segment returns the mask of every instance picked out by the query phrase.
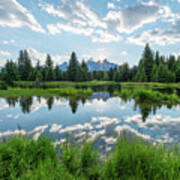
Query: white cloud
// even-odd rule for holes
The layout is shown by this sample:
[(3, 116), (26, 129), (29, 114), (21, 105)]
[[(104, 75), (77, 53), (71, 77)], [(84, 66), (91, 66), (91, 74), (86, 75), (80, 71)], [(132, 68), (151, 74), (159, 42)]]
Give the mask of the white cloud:
[(7, 41), (3, 41), (4, 46), (5, 45), (14, 44), (15, 42), (15, 40), (5, 40)]
[(120, 11), (109, 11), (107, 15), (104, 20), (106, 21), (109, 28), (110, 29), (116, 31), (117, 31), (120, 33), (131, 33), (136, 30), (143, 26), (145, 24), (154, 22), (157, 20), (158, 16), (157, 17), (160, 8), (158, 3), (154, 3), (151, 1), (148, 3), (141, 3), (134, 6), (129, 6)]
[(128, 55), (127, 50), (126, 52), (125, 50), (121, 52), (122, 57), (123, 56), (127, 56)]
[(59, 131), (62, 127), (62, 125), (54, 124), (50, 127), (52, 128), (48, 131), (52, 132), (50, 133), (55, 132)]
[(175, 52), (171, 54), (175, 55), (173, 56), (180, 57), (180, 52)]
[(143, 45), (148, 42), (149, 43), (160, 45), (166, 46), (164, 45), (174, 44), (178, 42), (180, 42), (180, 19), (176, 21), (171, 27), (167, 28), (159, 28), (152, 30), (142, 32), (142, 33), (128, 38), (128, 41), (139, 45)]
[(72, 23), (81, 25), (82, 26), (91, 26), (95, 27), (99, 26), (105, 28), (106, 26), (106, 25), (101, 19), (98, 15), (82, 2), (78, 1), (70, 0), (63, 0), (60, 5), (56, 8), (52, 5), (46, 3), (42, 3), (41, 2), (40, 7), (48, 13), (59, 17), (67, 20)]
[[(42, 64), (44, 64), (46, 60), (47, 54), (42, 52), (37, 51), (37, 50), (32, 48), (28, 48), (27, 50), (32, 61), (32, 62), (34, 66), (37, 62), (38, 59), (41, 63)], [(69, 59), (69, 55), (65, 55), (57, 54), (55, 55), (51, 55), (51, 57), (54, 63), (54, 65), (59, 64), (60, 64), (65, 61)]]
[(108, 1), (107, 8), (110, 9), (115, 9), (116, 8), (114, 4), (115, 3), (109, 2)]
[(18, 130), (10, 131), (12, 130), (8, 130), (4, 132), (1, 132), (0, 135), (0, 139), (3, 138), (9, 137), (12, 136), (22, 135), (26, 135), (26, 131), (24, 130)]
[(53, 5), (45, 3), (40, 4), (40, 7), (48, 13), (55, 16), (58, 16), (63, 23), (51, 24), (47, 24), (47, 28), (50, 34), (54, 35), (63, 32), (61, 31), (70, 32), (76, 34), (81, 34), (86, 36), (90, 36), (93, 42), (100, 42), (104, 43), (115, 42), (122, 40), (120, 33), (131, 33), (141, 27), (145, 24), (154, 22), (158, 19), (158, 15), (160, 7), (159, 4), (151, 1), (148, 3), (143, 2), (138, 4), (134, 6), (129, 6), (119, 11), (114, 11), (115, 5), (111, 2), (107, 3), (108, 8), (113, 9), (106, 14), (103, 18), (95, 12), (87, 5), (83, 1), (63, 0), (58, 7), (54, 7)]
[(19, 3), (15, 0), (1, 0), (0, 3), (0, 26), (4, 27), (6, 26), (14, 28), (14, 27), (18, 27), (27, 26), (33, 30), (34, 31), (38, 32), (45, 33), (45, 32), (41, 26), (36, 20), (32, 14), (25, 8)]
[(92, 37), (92, 41), (95, 42), (109, 43), (110, 42), (117, 42), (121, 40), (123, 38), (118, 34), (109, 33), (108, 31), (98, 30), (93, 34), (96, 34)]
[(74, 26), (70, 24), (69, 24), (58, 23), (54, 25), (52, 24), (48, 24), (47, 27), (50, 33), (50, 34), (55, 35), (53, 34), (61, 33), (61, 31), (67, 32), (71, 32), (72, 33), (81, 35), (82, 34), (86, 36), (90, 36), (92, 34), (93, 30), (92, 28), (84, 28), (76, 26)]
[(11, 56), (11, 53), (7, 51), (0, 51), (0, 56)]

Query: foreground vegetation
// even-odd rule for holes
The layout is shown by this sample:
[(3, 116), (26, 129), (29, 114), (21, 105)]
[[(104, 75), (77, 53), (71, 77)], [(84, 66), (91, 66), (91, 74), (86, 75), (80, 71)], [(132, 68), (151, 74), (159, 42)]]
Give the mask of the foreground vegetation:
[(7, 90), (0, 90), (0, 97), (7, 97), (24, 96), (56, 96), (56, 95), (59, 96), (69, 97), (70, 96), (77, 97), (82, 96), (80, 97), (89, 96), (93, 93), (92, 89), (88, 88), (89, 89), (78, 89), (70, 87), (68, 88), (64, 88), (42, 89), (28, 89), (14, 88), (10, 88)]
[(180, 178), (180, 153), (177, 148), (167, 149), (162, 145), (158, 145), (154, 146), (139, 139), (131, 139), (123, 138), (119, 140), (114, 151), (109, 155), (104, 158), (100, 157), (91, 143), (86, 143), (80, 147), (72, 144), (65, 144), (55, 148), (52, 143), (47, 139), (42, 138), (36, 142), (34, 140), (30, 140), (20, 137), (16, 137), (9, 140), (10, 141), (1, 142), (0, 147), (0, 179), (8, 179), (13, 180), (20, 179), (33, 179), (44, 180), (49, 179), (53, 180), (55, 179), (70, 180), (79, 179), (85, 180), (94, 179), (111, 180), (120, 179), (129, 180), (127, 179), (136, 180), (144, 179), (151, 180), (172, 180)]

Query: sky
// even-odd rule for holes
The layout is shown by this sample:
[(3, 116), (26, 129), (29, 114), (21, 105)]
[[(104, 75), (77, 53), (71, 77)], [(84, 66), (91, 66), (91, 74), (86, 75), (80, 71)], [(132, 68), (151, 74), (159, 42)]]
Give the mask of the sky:
[(180, 0), (52, 0), (0, 0), (0, 65), (3, 66), (7, 59), (10, 58), (17, 60), (20, 49), (27, 49), (34, 65), (38, 58), (43, 65), (45, 61), (47, 53), (51, 55), (55, 64), (60, 64), (65, 61), (68, 61), (71, 53), (75, 51), (79, 60), (93, 58), (95, 61), (105, 59), (120, 64), (127, 62), (131, 65), (137, 65), (144, 49), (145, 43), (149, 43), (153, 50), (159, 50), (161, 54), (168, 56), (168, 55), (173, 54), (177, 56), (180, 55)]

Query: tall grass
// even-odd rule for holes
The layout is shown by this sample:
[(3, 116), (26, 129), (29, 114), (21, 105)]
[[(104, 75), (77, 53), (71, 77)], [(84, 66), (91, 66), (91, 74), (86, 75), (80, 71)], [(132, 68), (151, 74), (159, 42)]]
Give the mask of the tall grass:
[(152, 180), (175, 180), (180, 178), (180, 152), (176, 149), (167, 149), (162, 145), (158, 145), (154, 146), (139, 139), (120, 138), (114, 151), (112, 151), (111, 155), (101, 159), (91, 143), (86, 143), (81, 146), (75, 146), (71, 144), (66, 144), (60, 147), (59, 151), (56, 150), (52, 143), (46, 139), (41, 139), (36, 142), (34, 140), (30, 140), (20, 137), (16, 137), (0, 144), (0, 179), (10, 179), (14, 180), (19, 179), (34, 179), (43, 180), (49, 179), (53, 180), (58, 179), (67, 180), (87, 180), (91, 179), (94, 180), (98, 179), (103, 180), (114, 180), (119, 179), (126, 180), (130, 179), (139, 180), (143, 179)]
[(122, 97), (132, 99), (130, 98), (134, 98), (135, 100), (143, 102), (144, 101), (155, 102), (159, 103), (160, 102), (177, 103), (179, 102), (179, 98), (177, 94), (174, 91), (172, 94), (164, 93), (150, 89), (138, 88), (132, 89), (127, 88), (123, 88), (120, 93), (116, 91), (114, 95), (120, 95)]
[(58, 88), (50, 89), (28, 89), (14, 88), (10, 88), (7, 90), (0, 90), (0, 96), (2, 97), (4, 97), (9, 96), (7, 97), (14, 96), (50, 96), (54, 95), (69, 96), (88, 96), (92, 94), (93, 93), (92, 89), (88, 88), (89, 89), (78, 89), (70, 87), (68, 88), (62, 88), (56, 89)]

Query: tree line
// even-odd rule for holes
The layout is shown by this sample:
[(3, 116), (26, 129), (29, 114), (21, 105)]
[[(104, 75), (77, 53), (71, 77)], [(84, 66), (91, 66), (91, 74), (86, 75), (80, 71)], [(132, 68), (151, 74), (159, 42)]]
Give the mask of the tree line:
[(66, 71), (60, 70), (59, 65), (54, 65), (51, 57), (48, 53), (46, 60), (45, 65), (41, 65), (39, 59), (34, 67), (27, 51), (28, 50), (21, 50), (19, 53), (18, 61), (8, 60), (5, 65), (1, 70), (0, 75), (0, 80), (5, 82), (11, 84), (15, 81), (34, 81), (38, 79), (40, 81), (73, 81), (77, 82), (82, 81), (101, 80), (105, 81), (128, 82), (126, 81), (135, 82), (180, 82), (180, 57), (177, 58), (173, 55), (168, 56), (170, 57), (161, 56), (158, 51), (154, 52), (150, 48), (149, 44), (146, 44), (141, 58), (137, 66), (130, 67), (128, 63), (125, 63), (117, 68), (111, 68), (107, 71), (88, 71), (87, 63), (83, 60), (80, 64), (79, 62), (75, 53), (75, 52), (72, 53), (69, 62), (68, 66)]

